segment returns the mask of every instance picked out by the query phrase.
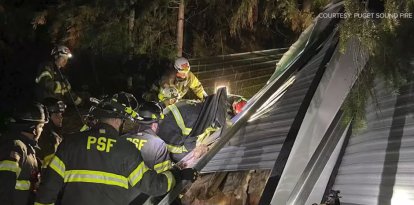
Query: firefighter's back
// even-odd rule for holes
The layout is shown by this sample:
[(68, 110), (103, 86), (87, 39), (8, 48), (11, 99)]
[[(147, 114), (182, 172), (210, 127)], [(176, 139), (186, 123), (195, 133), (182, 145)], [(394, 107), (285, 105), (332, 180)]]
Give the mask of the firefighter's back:
[[(118, 137), (117, 131), (108, 125), (104, 124), (99, 124), (89, 131), (78, 133), (67, 137), (60, 147), (56, 155), (58, 160), (55, 160), (55, 167), (52, 160), (50, 167), (56, 172), (63, 175), (64, 186), (62, 192), (63, 193), (61, 201), (63, 205), (68, 204), (108, 205), (117, 204), (128, 204), (128, 192), (129, 182), (128, 178), (133, 174), (139, 172), (143, 174), (143, 170), (136, 170), (142, 160), (138, 150), (129, 142)], [(134, 176), (139, 178), (141, 176)]]

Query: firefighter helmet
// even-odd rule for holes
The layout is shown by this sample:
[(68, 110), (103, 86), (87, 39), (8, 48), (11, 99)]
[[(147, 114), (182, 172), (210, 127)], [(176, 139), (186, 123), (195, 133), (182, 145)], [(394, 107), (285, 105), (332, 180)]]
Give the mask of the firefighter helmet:
[(92, 116), (98, 118), (117, 118), (124, 119), (137, 120), (138, 118), (138, 114), (130, 107), (124, 105), (118, 102), (117, 103), (117, 99), (111, 98), (106, 98), (101, 101), (93, 108), (90, 111)]
[(46, 110), (50, 113), (63, 113), (65, 110), (67, 106), (66, 105), (63, 101), (53, 98), (47, 98), (43, 100), (43, 105), (48, 109)]
[(59, 46), (54, 47), (51, 52), (51, 56), (55, 57), (56, 58), (63, 56), (64, 57), (71, 58), (72, 56), (72, 54), (69, 48), (65, 46), (61, 45), (57, 45)]
[(241, 98), (240, 99), (233, 102), (232, 106), (234, 114), (238, 114), (242, 111), (243, 107), (247, 104), (247, 101), (245, 99)]
[(139, 106), (138, 111), (139, 116), (140, 118), (138, 122), (145, 124), (149, 124), (154, 122), (158, 122), (160, 120), (164, 119), (164, 117), (163, 112), (161, 106), (157, 103), (152, 101), (150, 102), (145, 102)]
[(177, 98), (179, 97), (179, 95), (178, 90), (174, 87), (166, 87), (161, 90), (162, 94), (166, 100)]
[(134, 96), (135, 95), (128, 93), (124, 92), (120, 92), (115, 94), (111, 97), (114, 99), (116, 99), (116, 101), (122, 104), (127, 107), (131, 107), (134, 111), (135, 110), (138, 108), (138, 102)]
[(181, 72), (186, 73), (190, 71), (190, 66), (189, 62), (186, 58), (182, 57), (175, 59), (174, 68), (179, 72)]
[(27, 106), (26, 106), (22, 109), (17, 111), (14, 115), (12, 121), (13, 123), (22, 124), (33, 124), (44, 123), (48, 123), (48, 112), (44, 105), (43, 105), (39, 103), (33, 103)]

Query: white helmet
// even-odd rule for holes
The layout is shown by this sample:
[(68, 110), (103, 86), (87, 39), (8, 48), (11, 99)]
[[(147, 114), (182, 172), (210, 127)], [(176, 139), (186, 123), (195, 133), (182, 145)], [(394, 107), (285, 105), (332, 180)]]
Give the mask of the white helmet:
[(72, 54), (69, 48), (65, 46), (61, 45), (57, 45), (59, 46), (54, 47), (51, 52), (51, 56), (52, 56), (56, 58), (60, 57), (61, 56), (68, 57), (66, 58), (71, 58), (72, 56)]
[(177, 89), (174, 87), (166, 87), (161, 90), (162, 94), (163, 95), (165, 99), (169, 99), (178, 98), (179, 94)]
[(179, 72), (186, 72), (190, 71), (190, 66), (189, 62), (186, 58), (182, 57), (175, 59), (174, 68)]

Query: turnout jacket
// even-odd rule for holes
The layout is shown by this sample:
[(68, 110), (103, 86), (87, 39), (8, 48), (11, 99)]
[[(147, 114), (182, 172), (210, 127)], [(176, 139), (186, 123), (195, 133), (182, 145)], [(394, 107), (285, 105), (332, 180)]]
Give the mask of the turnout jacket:
[(54, 203), (60, 190), (62, 194), (61, 204), (94, 205), (109, 205), (128, 204), (130, 200), (130, 194), (136, 195), (140, 192), (155, 196), (164, 194), (172, 188), (175, 184), (175, 180), (171, 172), (167, 171), (159, 174), (149, 169), (144, 163), (139, 151), (135, 147), (132, 143), (119, 137), (118, 131), (111, 126), (103, 123), (99, 123), (90, 130), (78, 133), (71, 136), (67, 136), (60, 145), (55, 155), (46, 170), (44, 178), (41, 183), (37, 196), (35, 205), (50, 204)]
[(41, 65), (38, 71), (37, 77), (36, 77), (35, 81), (37, 85), (36, 92), (37, 97), (41, 101), (44, 99), (49, 97), (57, 99), (62, 100), (68, 103), (72, 103), (72, 101), (69, 92), (71, 92), (73, 99), (76, 105), (80, 104), (82, 102), (81, 98), (71, 91), (71, 86), (66, 77), (60, 75), (57, 70), (57, 66), (52, 62), (48, 62), (42, 65)]
[(37, 155), (42, 162), (42, 169), (46, 168), (52, 159), (54, 155), (57, 150), (57, 148), (62, 141), (61, 133), (57, 130), (61, 128), (59, 128), (54, 125), (52, 121), (44, 126), (41, 136), (38, 141), (38, 146), (39, 144), (40, 149), (37, 153)]
[(143, 159), (146, 166), (158, 173), (161, 173), (168, 170), (172, 168), (172, 163), (170, 159), (170, 153), (167, 148), (167, 146), (163, 140), (159, 138), (156, 134), (152, 129), (149, 128), (142, 131), (136, 133), (132, 133), (124, 135), (124, 136), (128, 141), (132, 142), (141, 153)]
[(36, 142), (16, 132), (17, 133), (10, 133), (6, 134), (7, 139), (0, 141), (0, 180), (1, 184), (0, 189), (0, 205), (22, 205), (33, 204), (34, 198), (34, 193), (37, 186), (40, 169), (39, 169), (35, 151)]
[(172, 157), (174, 161), (178, 161), (191, 151), (195, 146), (198, 139), (194, 137), (192, 138), (186, 137), (191, 133), (192, 129), (195, 124), (197, 120), (203, 105), (203, 103), (198, 103), (192, 100), (184, 100), (178, 102), (175, 104), (168, 106), (164, 109), (165, 118), (160, 122), (158, 135), (161, 139), (167, 143), (168, 150), (172, 153)]
[[(178, 99), (182, 99), (190, 89), (193, 91), (196, 96), (200, 99), (204, 99), (204, 97), (208, 95), (207, 94), (204, 89), (202, 85), (196, 76), (190, 71), (189, 71), (187, 77), (182, 81), (177, 81), (176, 78), (170, 79), (167, 85), (161, 85), (159, 86), (166, 87), (174, 87), (177, 89), (178, 93), (179, 94)], [(162, 89), (158, 89), (158, 97), (159, 101), (164, 102), (165, 98), (162, 93)]]

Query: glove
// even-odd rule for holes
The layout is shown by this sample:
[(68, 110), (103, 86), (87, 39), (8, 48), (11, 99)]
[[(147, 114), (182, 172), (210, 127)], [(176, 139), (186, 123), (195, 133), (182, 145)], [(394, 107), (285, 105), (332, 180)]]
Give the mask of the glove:
[(171, 171), (174, 176), (176, 180), (176, 181), (189, 180), (192, 182), (194, 182), (198, 177), (198, 171), (192, 168), (188, 168), (182, 169), (182, 170), (177, 167), (173, 167), (171, 170)]

